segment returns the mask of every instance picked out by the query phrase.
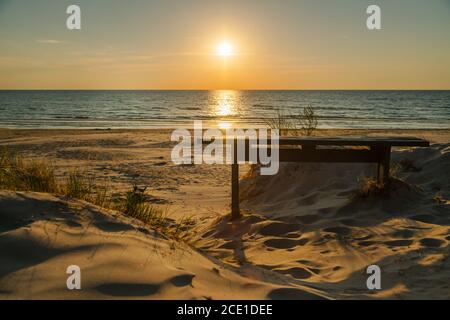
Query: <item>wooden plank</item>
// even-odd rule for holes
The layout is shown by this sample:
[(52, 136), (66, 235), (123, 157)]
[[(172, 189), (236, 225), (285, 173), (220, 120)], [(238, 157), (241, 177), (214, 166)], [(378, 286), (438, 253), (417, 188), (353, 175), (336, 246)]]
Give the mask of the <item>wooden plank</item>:
[[(280, 137), (279, 142), (280, 145), (294, 145), (317, 146), (369, 146), (367, 147), (375, 146), (392, 146), (425, 147), (429, 147), (429, 141), (423, 139), (412, 137), (348, 137), (345, 136), (341, 137)], [(248, 141), (247, 137), (237, 137), (237, 140), (244, 140)], [(210, 141), (203, 141), (204, 144), (208, 144)], [(270, 140), (264, 143), (270, 144)]]
[[(355, 163), (361, 162), (364, 163), (378, 163), (381, 159), (381, 155), (378, 150), (368, 150), (346, 149), (315, 149), (311, 146), (301, 149), (287, 148), (279, 147), (279, 162), (317, 162), (330, 163), (334, 162)], [(248, 151), (245, 156), (245, 161), (250, 161)], [(258, 163), (259, 161), (259, 151), (258, 153)]]
[(234, 139), (233, 144), (234, 144), (233, 153), (233, 163), (231, 166), (231, 195), (232, 199), (231, 204), (231, 213), (232, 219), (237, 219), (240, 217), (239, 198), (239, 168), (237, 153), (237, 141), (238, 140)]
[(370, 150), (337, 149), (318, 149), (314, 150), (288, 149), (280, 148), (279, 157), (281, 162), (316, 162), (329, 163), (333, 162), (342, 163), (353, 163), (357, 162), (366, 163), (376, 163), (380, 161), (380, 153)]
[(390, 160), (391, 148), (389, 147), (378, 147), (380, 148), (373, 150), (379, 154), (380, 161), (378, 163), (377, 173), (377, 177), (378, 183), (383, 185), (389, 183), (390, 171)]
[(430, 142), (422, 139), (411, 137), (327, 137), (282, 137), (278, 140), (280, 145), (319, 145), (328, 146), (332, 145), (337, 146), (393, 146), (428, 147)]

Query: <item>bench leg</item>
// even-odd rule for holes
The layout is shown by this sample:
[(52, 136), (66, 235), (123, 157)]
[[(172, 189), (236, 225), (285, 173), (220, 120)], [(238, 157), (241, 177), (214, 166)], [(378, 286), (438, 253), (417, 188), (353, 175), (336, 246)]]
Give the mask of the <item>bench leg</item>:
[(237, 141), (238, 140), (234, 139), (234, 148), (233, 152), (234, 152), (232, 168), (231, 169), (231, 205), (231, 213), (232, 219), (236, 219), (240, 217), (239, 198), (239, 166), (237, 156)]
[(389, 147), (384, 147), (386, 148), (381, 148), (379, 149), (380, 155), (380, 159), (378, 165), (378, 173), (377, 177), (378, 183), (383, 185), (388, 183), (389, 181), (390, 164), (390, 160), (391, 148)]

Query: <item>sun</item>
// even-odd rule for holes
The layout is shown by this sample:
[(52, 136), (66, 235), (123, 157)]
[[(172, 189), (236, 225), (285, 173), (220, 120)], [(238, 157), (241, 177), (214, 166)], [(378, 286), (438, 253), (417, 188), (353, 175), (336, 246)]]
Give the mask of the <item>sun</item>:
[(225, 56), (223, 57), (230, 56), (233, 54), (233, 49), (232, 45), (228, 42), (226, 41), (224, 41), (217, 45), (217, 54), (220, 56)]

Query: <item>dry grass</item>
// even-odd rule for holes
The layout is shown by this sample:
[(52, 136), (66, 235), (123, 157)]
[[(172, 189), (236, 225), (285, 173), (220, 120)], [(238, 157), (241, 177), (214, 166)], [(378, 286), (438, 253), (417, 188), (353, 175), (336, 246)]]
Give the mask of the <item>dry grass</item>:
[(376, 178), (363, 177), (358, 179), (359, 183), (359, 186), (354, 195), (355, 198), (383, 197), (395, 195), (401, 192), (414, 192), (416, 196), (423, 192), (423, 189), (415, 185), (406, 182), (400, 178), (390, 175), (388, 183), (382, 184), (378, 182)]
[(187, 240), (190, 234), (189, 232), (192, 226), (195, 225), (195, 221), (190, 217), (185, 217), (177, 222), (170, 218), (168, 213), (168, 209), (161, 209), (146, 202), (145, 189), (139, 189), (135, 184), (132, 189), (126, 193), (125, 201), (117, 208), (121, 211), (130, 216), (142, 221), (147, 224), (152, 226), (153, 228), (170, 237), (177, 240)]
[(404, 159), (399, 162), (398, 163), (398, 164), (403, 172), (417, 172), (422, 170), (422, 168), (416, 166), (412, 160), (408, 159)]
[(364, 198), (381, 195), (385, 193), (386, 189), (386, 185), (384, 184), (380, 184), (376, 179), (367, 177), (362, 177), (359, 181), (359, 186), (356, 195), (357, 197)]
[(264, 123), (271, 129), (277, 129), (280, 131), (280, 135), (286, 135), (289, 131), (293, 129), (293, 124), (291, 118), (280, 110), (281, 109), (277, 109), (276, 117), (264, 119)]
[(270, 128), (273, 129), (277, 129), (280, 131), (280, 135), (287, 135), (290, 133), (296, 134), (300, 133), (305, 136), (311, 136), (317, 128), (318, 124), (318, 118), (313, 109), (311, 105), (307, 105), (309, 106), (304, 107), (302, 113), (298, 114), (287, 114), (283, 113), (280, 109), (277, 109), (276, 117), (264, 119), (264, 123)]
[(90, 175), (87, 171), (81, 172), (77, 170), (72, 170), (69, 174), (67, 178), (59, 189), (60, 189), (60, 193), (72, 198), (81, 199), (89, 202), (101, 207), (109, 209), (114, 209), (112, 196), (108, 192), (109, 188), (107, 183), (98, 183), (95, 177)]
[(55, 194), (64, 195), (71, 198), (83, 200), (104, 208), (120, 211), (127, 215), (137, 219), (173, 239), (187, 241), (191, 227), (196, 223), (191, 217), (184, 218), (177, 222), (169, 218), (168, 210), (161, 209), (146, 202), (145, 189), (141, 190), (135, 186), (126, 193), (125, 199), (113, 199), (113, 198), (106, 183), (101, 184), (97, 183), (96, 178), (92, 176), (86, 171), (79, 171), (75, 170), (69, 173), (67, 178), (58, 182), (55, 176), (53, 167), (46, 161), (24, 160), (19, 154), (12, 154), (4, 147), (0, 157), (0, 189), (4, 189), (18, 191), (26, 191), (45, 192)]
[(316, 129), (318, 125), (318, 118), (313, 109), (311, 105), (309, 105), (305, 107), (304, 106), (303, 113), (295, 118), (298, 125), (298, 126), (303, 133), (303, 135), (308, 136), (312, 135), (313, 133)]
[(53, 193), (58, 192), (58, 185), (55, 177), (53, 168), (48, 163), (44, 161), (31, 160), (27, 161), (23, 160), (19, 155), (11, 154), (5, 147), (2, 151), (0, 158), (0, 186), (6, 189), (13, 190), (31, 190), (39, 192), (48, 192)]

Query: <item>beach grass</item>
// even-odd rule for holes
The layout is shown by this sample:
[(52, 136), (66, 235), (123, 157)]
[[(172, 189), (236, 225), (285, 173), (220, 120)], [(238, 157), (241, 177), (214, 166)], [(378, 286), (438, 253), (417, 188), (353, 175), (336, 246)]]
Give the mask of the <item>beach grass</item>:
[(59, 191), (53, 168), (44, 160), (30, 160), (26, 161), (19, 155), (10, 153), (8, 149), (4, 148), (2, 151), (0, 158), (0, 186), (6, 189), (13, 190), (18, 190), (55, 193)]
[(173, 239), (187, 241), (187, 236), (191, 227), (196, 223), (191, 217), (186, 217), (177, 222), (169, 217), (168, 208), (162, 209), (146, 202), (145, 190), (140, 190), (134, 185), (131, 190), (126, 193), (124, 198), (114, 198), (110, 189), (106, 183), (98, 183), (95, 177), (85, 170), (71, 170), (66, 178), (58, 180), (55, 175), (55, 171), (52, 165), (45, 160), (26, 160), (19, 154), (11, 152), (5, 147), (0, 154), (0, 189), (19, 191), (26, 191), (43, 192), (66, 196), (75, 199), (83, 200), (106, 209), (119, 211), (126, 215), (140, 220), (154, 229)]
[(363, 198), (367, 198), (367, 197), (380, 195), (385, 193), (386, 189), (386, 184), (382, 184), (378, 182), (376, 178), (366, 177), (365, 176), (359, 179), (359, 185), (356, 194), (357, 197)]
[(297, 114), (288, 114), (277, 108), (275, 117), (269, 118), (264, 119), (264, 123), (271, 129), (278, 129), (281, 135), (285, 135), (292, 134), (296, 135), (300, 134), (304, 136), (311, 136), (317, 128), (318, 124), (318, 117), (311, 105), (308, 105), (303, 108), (301, 113)]

